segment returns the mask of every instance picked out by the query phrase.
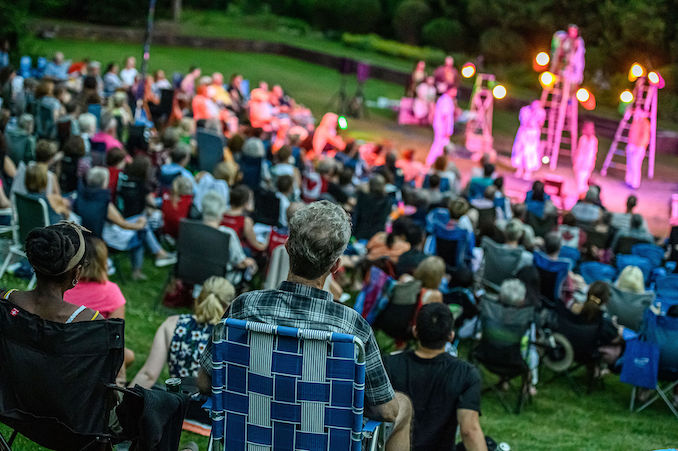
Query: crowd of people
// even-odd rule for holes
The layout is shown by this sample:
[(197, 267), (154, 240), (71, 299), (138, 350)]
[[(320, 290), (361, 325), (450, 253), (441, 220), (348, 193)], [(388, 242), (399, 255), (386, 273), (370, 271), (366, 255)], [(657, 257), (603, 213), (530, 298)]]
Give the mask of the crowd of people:
[[(181, 238), (179, 223), (184, 219), (198, 220), (228, 236), (227, 270), (186, 291), (193, 313), (167, 317), (156, 333), (147, 361), (130, 383), (151, 388), (166, 364), (172, 377), (197, 377), (201, 391), (210, 392), (212, 333), (222, 316), (289, 326), (345, 332), (359, 337), (366, 343), (366, 416), (395, 422), (386, 449), (453, 449), (457, 425), (466, 450), (488, 449), (479, 421), (481, 382), (477, 367), (456, 355), (458, 337), (477, 340), (484, 328), (483, 305), (497, 303), (507, 309), (547, 310), (569, 324), (596, 324), (596, 335), (581, 354), (603, 356), (590, 368), (596, 378), (615, 368), (623, 350), (622, 326), (605, 311), (611, 297), (620, 291), (644, 294), (648, 275), (629, 265), (615, 281), (586, 280), (578, 270), (586, 262), (613, 263), (617, 255), (628, 253), (628, 242), (666, 245), (666, 261), (678, 261), (678, 233), (674, 229), (668, 242), (658, 241), (647, 229), (646, 221), (634, 211), (639, 199), (630, 195), (625, 213), (606, 210), (599, 187), (591, 185), (570, 212), (559, 212), (538, 180), (523, 200), (507, 198), (503, 178), (486, 157), (467, 174), (461, 174), (442, 146), (426, 165), (416, 160), (412, 149), (400, 152), (386, 144), (364, 144), (338, 135), (336, 114), (327, 113), (316, 127), (309, 110), (298, 104), (279, 87), (262, 82), (248, 93), (242, 75), (234, 74), (227, 85), (219, 72), (204, 77), (198, 67), (168, 80), (160, 69), (152, 75), (138, 73), (134, 57), (126, 58), (123, 70), (113, 61), (101, 76), (98, 61), (69, 62), (58, 52), (38, 80), (21, 78), (10, 65), (0, 70), (1, 116), (0, 207), (10, 207), (13, 192), (47, 202), (50, 226), (34, 230), (26, 239), (26, 256), (38, 279), (35, 291), (5, 291), (3, 300), (48, 320), (64, 323), (125, 317), (125, 300), (118, 286), (107, 278), (113, 269), (107, 252), (129, 252), (135, 281), (143, 278), (144, 253), (148, 250), (157, 266), (173, 265), (178, 257), (170, 251)], [(397, 342), (402, 352), (382, 358), (373, 330), (380, 321), (370, 321), (367, 306), (361, 313), (343, 304), (371, 284), (377, 270), (395, 285), (416, 283), (408, 304), (414, 305)], [(537, 396), (539, 356), (533, 345), (519, 354), (530, 370), (529, 393)], [(218, 157), (213, 167), (202, 167), (201, 137), (218, 138)], [(439, 75), (451, 100), (457, 76), (446, 62)], [(271, 263), (276, 249), (284, 252), (290, 272), (275, 270)], [(548, 280), (549, 263), (567, 265), (562, 279)], [(117, 380), (127, 385), (124, 369), (135, 357), (129, 349)], [(277, 290), (251, 291), (271, 279)], [(529, 325), (523, 332), (531, 343), (539, 332)], [(509, 266), (504, 260), (515, 255), (517, 260)], [(419, 344), (407, 351), (408, 339)]]

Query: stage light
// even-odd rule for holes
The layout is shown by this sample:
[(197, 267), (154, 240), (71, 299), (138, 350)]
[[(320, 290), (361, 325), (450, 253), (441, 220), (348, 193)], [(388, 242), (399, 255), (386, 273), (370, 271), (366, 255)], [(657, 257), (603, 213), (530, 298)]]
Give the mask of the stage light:
[(500, 100), (504, 98), (506, 96), (507, 92), (506, 88), (502, 85), (500, 84), (496, 84), (498, 85), (495, 85), (492, 91), (493, 97), (499, 100)]
[(620, 95), (620, 99), (622, 103), (630, 103), (633, 101), (634, 97), (630, 90), (624, 90)]
[(535, 61), (537, 65), (543, 67), (549, 64), (550, 58), (547, 52), (540, 52), (535, 56)]
[(546, 165), (550, 163), (550, 158), (547, 156), (543, 156), (542, 158), (542, 162), (545, 166)]
[(590, 97), (590, 94), (588, 90), (584, 88), (581, 88), (577, 91), (576, 96), (578, 101), (583, 103), (588, 101)]
[(638, 63), (634, 63), (631, 67), (629, 71), (628, 77), (629, 81), (633, 82), (639, 77), (643, 76), (645, 72), (645, 70), (642, 65)]
[(652, 84), (656, 84), (655, 85), (659, 83), (659, 75), (657, 74), (658, 73), (653, 71), (648, 73), (648, 79)]
[(476, 69), (476, 68), (474, 64), (470, 62), (466, 62), (462, 67), (461, 73), (464, 78), (470, 78), (475, 75)]
[(347, 121), (346, 117), (342, 116), (341, 115), (338, 119), (338, 125), (339, 129), (343, 130), (347, 129), (348, 124)]
[(555, 82), (555, 75), (549, 71), (544, 71), (539, 77), (539, 81), (542, 86), (544, 89), (548, 89), (552, 88)]

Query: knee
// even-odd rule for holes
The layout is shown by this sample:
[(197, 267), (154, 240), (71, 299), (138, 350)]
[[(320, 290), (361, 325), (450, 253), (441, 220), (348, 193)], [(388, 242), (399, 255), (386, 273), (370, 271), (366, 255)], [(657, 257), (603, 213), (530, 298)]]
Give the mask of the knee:
[(396, 392), (395, 396), (398, 403), (398, 414), (396, 420), (396, 425), (409, 424), (413, 416), (413, 408), (412, 403), (408, 396), (400, 392)]

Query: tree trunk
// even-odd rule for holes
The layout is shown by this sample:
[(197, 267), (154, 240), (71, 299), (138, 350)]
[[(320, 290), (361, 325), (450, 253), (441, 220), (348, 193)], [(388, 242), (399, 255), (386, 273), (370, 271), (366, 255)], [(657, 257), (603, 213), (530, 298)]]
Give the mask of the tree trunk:
[(173, 5), (173, 21), (176, 23), (180, 22), (182, 5), (182, 0), (174, 0), (172, 1)]

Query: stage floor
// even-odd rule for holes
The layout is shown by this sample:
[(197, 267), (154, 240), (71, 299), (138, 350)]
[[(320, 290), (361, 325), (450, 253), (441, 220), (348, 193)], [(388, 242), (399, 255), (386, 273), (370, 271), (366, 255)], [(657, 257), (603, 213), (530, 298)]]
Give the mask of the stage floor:
[[(643, 169), (644, 176), (640, 189), (633, 191), (624, 184), (624, 171), (609, 169), (607, 177), (602, 177), (599, 172), (610, 144), (609, 140), (600, 140), (596, 169), (590, 182), (600, 185), (603, 205), (612, 212), (624, 212), (627, 195), (635, 193), (639, 200), (636, 211), (644, 216), (652, 233), (657, 236), (666, 237), (670, 230), (669, 222), (671, 194), (678, 193), (678, 156), (657, 153), (654, 179), (647, 179), (647, 157)], [(378, 142), (388, 141), (394, 150), (400, 152), (405, 149), (416, 149), (415, 158), (424, 162), (433, 138), (431, 128), (412, 126), (402, 126), (390, 119), (383, 117), (372, 117), (368, 119), (351, 119), (351, 127), (354, 131), (349, 133), (352, 137)], [(523, 200), (526, 191), (530, 189), (532, 182), (520, 180), (512, 176), (514, 171), (510, 164), (510, 155), (513, 137), (506, 133), (499, 134), (495, 130), (495, 147), (498, 153), (497, 171), (505, 177), (505, 187), (507, 194), (517, 201)], [(550, 171), (547, 165), (534, 174), (533, 179), (543, 178), (551, 173), (564, 179), (564, 193), (575, 193), (566, 197), (564, 208), (569, 209), (577, 200), (574, 180), (569, 156), (564, 156), (559, 159), (559, 164), (555, 171)], [(460, 169), (464, 184), (468, 182), (470, 170), (476, 163), (468, 159), (452, 158)], [(456, 135), (452, 138), (455, 143), (461, 143), (463, 137)]]

